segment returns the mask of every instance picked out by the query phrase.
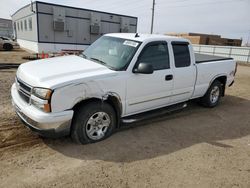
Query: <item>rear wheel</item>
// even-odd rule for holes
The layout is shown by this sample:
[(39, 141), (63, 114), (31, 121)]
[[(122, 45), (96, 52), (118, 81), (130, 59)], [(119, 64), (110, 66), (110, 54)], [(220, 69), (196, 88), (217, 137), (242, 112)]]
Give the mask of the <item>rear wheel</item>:
[(200, 101), (203, 106), (208, 107), (213, 107), (217, 106), (219, 102), (222, 95), (222, 83), (220, 81), (216, 80), (215, 80), (209, 88), (205, 95), (201, 98), (201, 101)]
[(78, 108), (75, 112), (75, 113), (72, 124), (71, 136), (74, 142), (81, 143), (81, 144), (92, 143), (100, 141), (110, 136), (112, 133), (114, 129), (116, 121), (116, 117), (114, 109), (108, 103), (104, 102), (89, 102), (91, 103), (84, 104)]
[(7, 51), (9, 51), (13, 49), (13, 46), (10, 44), (7, 43), (3, 45), (3, 49)]

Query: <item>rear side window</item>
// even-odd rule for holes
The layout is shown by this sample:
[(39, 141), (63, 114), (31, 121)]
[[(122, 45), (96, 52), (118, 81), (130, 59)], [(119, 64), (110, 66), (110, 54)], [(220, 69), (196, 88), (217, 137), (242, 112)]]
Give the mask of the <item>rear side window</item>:
[(185, 43), (181, 44), (183, 43), (178, 43), (176, 44), (174, 43), (172, 44), (174, 56), (175, 62), (175, 67), (179, 68), (182, 67), (186, 67), (190, 66), (191, 62), (190, 58), (190, 54), (188, 44)]
[(151, 44), (145, 47), (142, 52), (138, 60), (138, 62), (142, 63), (141, 62), (150, 64), (153, 66), (154, 70), (159, 70), (166, 69), (170, 68), (169, 61), (169, 56), (167, 43), (163, 43), (161, 42), (159, 43)]

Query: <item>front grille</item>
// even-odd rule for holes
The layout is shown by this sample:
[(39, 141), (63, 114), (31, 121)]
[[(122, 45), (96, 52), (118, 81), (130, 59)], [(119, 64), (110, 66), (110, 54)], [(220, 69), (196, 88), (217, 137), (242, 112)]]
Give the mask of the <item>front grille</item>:
[(31, 102), (30, 101), (31, 91), (32, 87), (24, 82), (17, 78), (16, 79), (16, 86), (19, 94), (22, 99), (27, 103)]

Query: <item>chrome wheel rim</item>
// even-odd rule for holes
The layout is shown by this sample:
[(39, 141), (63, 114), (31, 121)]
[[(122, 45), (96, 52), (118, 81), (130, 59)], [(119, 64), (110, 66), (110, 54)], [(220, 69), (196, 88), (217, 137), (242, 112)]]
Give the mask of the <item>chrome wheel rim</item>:
[(104, 137), (109, 127), (111, 122), (110, 118), (108, 114), (104, 112), (95, 112), (88, 120), (86, 126), (86, 133), (89, 138), (93, 140), (98, 140)]
[(211, 89), (210, 98), (211, 103), (213, 103), (213, 104), (217, 102), (219, 98), (220, 93), (219, 88), (218, 86), (214, 86), (212, 90)]

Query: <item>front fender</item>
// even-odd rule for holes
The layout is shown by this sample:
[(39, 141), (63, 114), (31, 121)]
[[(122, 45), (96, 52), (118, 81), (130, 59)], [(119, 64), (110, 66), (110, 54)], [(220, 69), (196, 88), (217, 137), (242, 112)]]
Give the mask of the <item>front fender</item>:
[(101, 87), (99, 83), (95, 81), (90, 81), (86, 83), (71, 84), (63, 87), (57, 88), (54, 90), (51, 101), (51, 106), (52, 112), (58, 112), (63, 111), (68, 109), (72, 109), (75, 105), (82, 101), (92, 98), (94, 98), (102, 100), (106, 100), (110, 97), (108, 96), (113, 96), (117, 98), (120, 102), (121, 100), (118, 94), (113, 92), (107, 91)]

